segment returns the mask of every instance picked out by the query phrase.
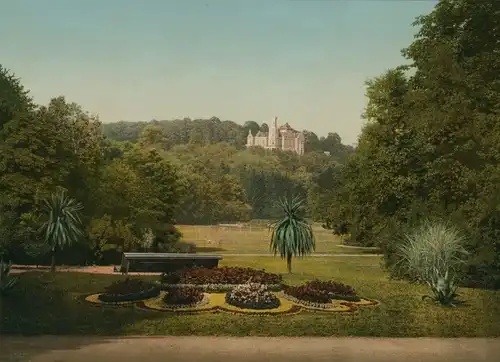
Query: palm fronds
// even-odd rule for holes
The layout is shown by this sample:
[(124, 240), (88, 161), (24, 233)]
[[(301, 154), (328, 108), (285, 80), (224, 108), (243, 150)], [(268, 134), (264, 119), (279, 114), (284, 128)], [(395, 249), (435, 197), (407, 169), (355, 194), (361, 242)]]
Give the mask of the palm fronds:
[(272, 233), (270, 244), (270, 249), (275, 255), (279, 254), (281, 258), (286, 258), (288, 266), (289, 272), (291, 271), (291, 261), (292, 257), (303, 256), (307, 255), (315, 250), (315, 238), (310, 224), (303, 218), (302, 213), (304, 206), (304, 200), (297, 196), (290, 200), (286, 199), (280, 199), (279, 204), (284, 214), (283, 218), (271, 224), (269, 228)]
[(44, 204), (43, 209), (48, 218), (43, 224), (42, 227), (46, 242), (51, 246), (52, 250), (59, 248), (61, 249), (74, 243), (83, 235), (79, 213), (84, 207), (75, 200), (66, 195), (63, 189), (58, 192), (52, 194), (48, 200), (44, 200)]

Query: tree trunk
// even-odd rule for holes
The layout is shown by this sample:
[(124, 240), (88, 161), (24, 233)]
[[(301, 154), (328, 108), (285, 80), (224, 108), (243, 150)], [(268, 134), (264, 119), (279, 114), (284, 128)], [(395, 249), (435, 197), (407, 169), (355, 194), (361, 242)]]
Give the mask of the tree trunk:
[(287, 267), (288, 273), (292, 273), (292, 255), (287, 255)]
[(56, 270), (56, 265), (55, 250), (52, 250), (51, 257), (51, 272), (55, 272)]

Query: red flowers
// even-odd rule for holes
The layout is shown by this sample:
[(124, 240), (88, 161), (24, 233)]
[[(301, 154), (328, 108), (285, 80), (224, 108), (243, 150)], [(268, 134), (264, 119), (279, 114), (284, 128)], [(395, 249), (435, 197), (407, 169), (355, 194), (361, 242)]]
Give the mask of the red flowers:
[(282, 284), (282, 277), (277, 274), (268, 273), (263, 270), (258, 270), (250, 268), (236, 267), (222, 267), (213, 269), (201, 268), (195, 268), (189, 269), (179, 272), (166, 274), (161, 277), (164, 284), (193, 284), (197, 285), (212, 284), (218, 284), (233, 285), (244, 284), (251, 280), (252, 283), (259, 283), (269, 285)]
[(354, 300), (359, 299), (356, 295), (354, 288), (344, 284), (332, 281), (313, 280), (300, 286), (287, 286), (284, 291), (287, 294), (300, 300), (316, 303), (330, 303), (334, 299), (343, 299)]

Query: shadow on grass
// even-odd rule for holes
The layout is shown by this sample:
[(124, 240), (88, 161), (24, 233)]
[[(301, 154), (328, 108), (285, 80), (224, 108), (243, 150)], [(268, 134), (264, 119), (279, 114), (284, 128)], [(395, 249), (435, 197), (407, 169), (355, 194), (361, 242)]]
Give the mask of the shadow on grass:
[[(3, 356), (8, 355), (8, 360), (17, 361), (29, 360), (32, 356), (53, 350), (70, 349), (77, 349), (88, 344), (107, 343), (105, 336), (119, 336), (127, 334), (127, 330), (135, 324), (146, 320), (150, 322), (157, 319), (170, 319), (169, 315), (154, 313), (138, 310), (134, 306), (126, 307), (94, 306), (83, 300), (83, 295), (100, 292), (110, 283), (124, 277), (113, 275), (105, 275), (63, 272), (54, 274), (45, 272), (32, 271), (20, 274), (18, 283), (8, 296), (4, 296), (0, 301), (0, 348)], [(41, 343), (39, 338), (22, 338), (42, 335), (58, 335), (62, 338), (49, 338), (47, 343)], [(70, 338), (70, 336), (81, 336), (78, 338)]]
[(157, 315), (137, 310), (133, 307), (122, 307), (94, 306), (82, 300), (82, 295), (99, 292), (112, 282), (123, 277), (112, 275), (92, 275), (81, 273), (65, 273), (28, 272), (20, 275), (18, 284), (11, 294), (2, 299), (0, 334), (30, 335), (39, 335), (43, 334), (60, 335), (86, 334), (99, 335), (123, 335), (126, 327), (143, 319), (158, 318)]

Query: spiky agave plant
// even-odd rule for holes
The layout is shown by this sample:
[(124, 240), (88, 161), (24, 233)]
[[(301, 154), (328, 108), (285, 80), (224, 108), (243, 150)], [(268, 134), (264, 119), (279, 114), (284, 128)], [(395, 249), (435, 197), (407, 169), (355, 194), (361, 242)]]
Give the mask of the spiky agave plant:
[(453, 306), (457, 296), (456, 292), (458, 288), (457, 282), (461, 275), (462, 266), (468, 253), (464, 247), (465, 240), (458, 230), (452, 226), (446, 223), (438, 223), (427, 220), (412, 233), (405, 236), (404, 241), (398, 249), (400, 259), (396, 267), (410, 275), (413, 278), (428, 285), (432, 291), (432, 296), (424, 296), (423, 299), (429, 298), (443, 305), (449, 305)]
[(47, 219), (43, 224), (41, 228), (44, 235), (46, 243), (50, 246), (52, 254), (51, 271), (55, 271), (55, 257), (56, 251), (72, 245), (83, 235), (83, 231), (80, 216), (80, 211), (84, 208), (81, 204), (67, 195), (64, 190), (60, 190), (52, 194), (48, 200), (44, 200), (44, 204), (43, 211)]
[(288, 272), (291, 273), (292, 269), (292, 258), (297, 256), (301, 257), (309, 254), (315, 250), (315, 238), (310, 224), (303, 218), (302, 213), (304, 206), (304, 200), (297, 196), (291, 199), (280, 199), (279, 203), (284, 214), (283, 218), (271, 224), (269, 227), (271, 233), (270, 249), (275, 255), (279, 254), (282, 259), (286, 259)]

